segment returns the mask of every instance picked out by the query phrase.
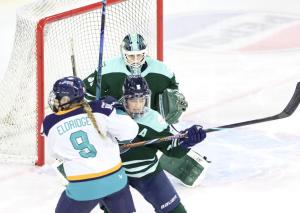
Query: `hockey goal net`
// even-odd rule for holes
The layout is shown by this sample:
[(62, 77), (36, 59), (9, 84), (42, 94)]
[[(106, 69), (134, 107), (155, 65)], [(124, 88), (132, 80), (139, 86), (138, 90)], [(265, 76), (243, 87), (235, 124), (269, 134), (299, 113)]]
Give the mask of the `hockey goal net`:
[[(0, 105), (0, 162), (12, 162), (33, 163), (43, 166), (45, 159), (43, 138), (40, 134), (40, 129), (44, 116), (50, 112), (47, 102), (49, 93), (55, 81), (59, 78), (72, 75), (71, 50), (71, 43), (73, 43), (73, 48), (76, 61), (76, 70), (79, 77), (84, 78), (98, 67), (102, 2), (98, 1), (84, 0), (40, 0), (24, 6), (17, 11), (17, 23), (14, 46), (8, 68), (2, 79), (0, 91), (1, 100)], [(125, 34), (136, 32), (143, 35), (149, 46), (149, 55), (162, 60), (162, 0), (107, 0), (103, 58), (105, 60), (120, 54), (120, 44)]]

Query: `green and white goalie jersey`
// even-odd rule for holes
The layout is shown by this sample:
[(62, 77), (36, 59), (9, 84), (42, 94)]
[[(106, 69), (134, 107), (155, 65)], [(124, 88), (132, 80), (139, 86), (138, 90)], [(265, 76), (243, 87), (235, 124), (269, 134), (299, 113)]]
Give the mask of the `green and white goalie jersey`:
[[(148, 84), (151, 91), (151, 108), (159, 112), (159, 107), (158, 98), (159, 94), (162, 94), (165, 89), (178, 89), (178, 83), (177, 83), (173, 72), (172, 72), (161, 62), (146, 56), (146, 63), (142, 66), (141, 71), (141, 76), (144, 77)], [(107, 61), (104, 65), (102, 69), (101, 84), (101, 97), (106, 96), (114, 96), (117, 100), (121, 98), (123, 93), (122, 88), (125, 77), (131, 75), (129, 68), (125, 65), (122, 57), (118, 57)], [(96, 95), (97, 75), (97, 70), (86, 78), (84, 80), (86, 91), (86, 100), (94, 100)]]

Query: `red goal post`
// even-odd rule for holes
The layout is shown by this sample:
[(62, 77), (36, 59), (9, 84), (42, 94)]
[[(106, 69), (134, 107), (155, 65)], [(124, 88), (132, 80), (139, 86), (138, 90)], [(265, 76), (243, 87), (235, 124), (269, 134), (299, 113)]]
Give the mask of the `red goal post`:
[[(40, 128), (45, 115), (50, 113), (47, 102), (48, 95), (55, 80), (61, 77), (72, 75), (71, 55), (70, 46), (72, 42), (75, 55), (78, 77), (85, 78), (97, 68), (100, 35), (101, 9), (102, 5), (100, 1), (84, 0), (40, 0), (24, 6), (17, 13), (17, 24), (14, 47), (8, 68), (3, 78), (0, 93), (5, 101), (0, 104), (1, 109), (0, 116), (0, 127), (1, 131), (0, 136), (0, 161), (13, 162), (31, 162), (41, 166), (45, 163), (44, 140), (40, 133)], [(120, 44), (123, 38), (127, 33), (136, 32), (143, 35), (149, 46), (149, 55), (158, 59), (163, 60), (163, 0), (107, 0), (106, 21), (104, 48), (104, 60), (120, 55)]]

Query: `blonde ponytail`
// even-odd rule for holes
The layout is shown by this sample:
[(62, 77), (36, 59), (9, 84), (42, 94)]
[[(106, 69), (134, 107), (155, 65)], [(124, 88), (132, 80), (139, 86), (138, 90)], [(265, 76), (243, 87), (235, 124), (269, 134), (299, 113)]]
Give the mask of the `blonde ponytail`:
[(92, 111), (92, 109), (88, 103), (84, 100), (81, 103), (81, 105), (86, 113), (87, 113), (89, 119), (91, 120), (94, 127), (97, 131), (101, 137), (106, 137), (106, 134), (103, 132), (98, 124)]

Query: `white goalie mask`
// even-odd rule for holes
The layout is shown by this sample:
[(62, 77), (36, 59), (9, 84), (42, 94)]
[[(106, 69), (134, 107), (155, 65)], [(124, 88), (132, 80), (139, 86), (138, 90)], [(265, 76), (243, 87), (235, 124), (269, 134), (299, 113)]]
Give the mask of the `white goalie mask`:
[(124, 38), (121, 45), (121, 53), (123, 57), (125, 64), (128, 65), (132, 74), (139, 74), (140, 70), (142, 66), (145, 62), (145, 60), (147, 49), (147, 45), (145, 42), (144, 38), (139, 34), (129, 34), (124, 37)]

